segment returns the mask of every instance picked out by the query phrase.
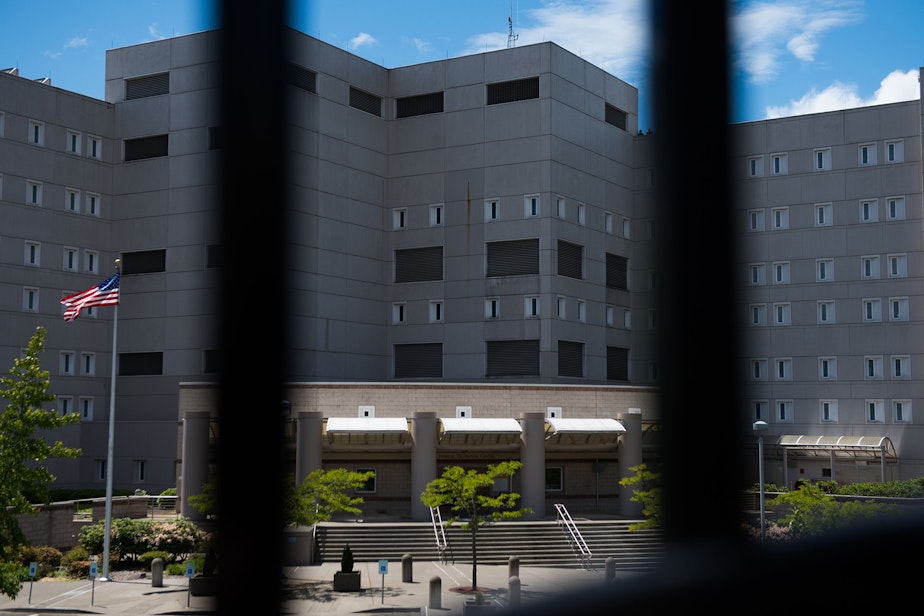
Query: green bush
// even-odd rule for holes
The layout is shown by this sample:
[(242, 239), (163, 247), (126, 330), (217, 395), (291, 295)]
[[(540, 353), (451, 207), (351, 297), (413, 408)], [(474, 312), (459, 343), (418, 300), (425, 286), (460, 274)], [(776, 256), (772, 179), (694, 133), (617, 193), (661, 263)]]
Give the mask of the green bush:
[(143, 565), (150, 567), (150, 566), (154, 559), (159, 558), (165, 563), (170, 563), (173, 559), (171, 554), (167, 552), (154, 550), (156, 551), (152, 551), (146, 552), (140, 555), (138, 559)]
[(836, 493), (846, 495), (892, 497), (907, 498), (924, 498), (924, 479), (917, 478), (912, 480), (900, 481), (875, 482), (847, 484), (839, 487)]
[[(137, 560), (140, 555), (152, 551), (168, 552), (171, 561), (181, 560), (191, 553), (200, 551), (210, 535), (186, 518), (181, 517), (170, 521), (154, 521), (146, 519), (119, 518), (111, 522), (110, 551), (127, 560)], [(82, 527), (79, 537), (80, 544), (91, 554), (100, 554), (103, 550), (104, 522), (97, 524)]]
[(49, 546), (23, 546), (20, 551), (20, 561), (24, 566), (28, 567), (31, 562), (37, 562), (37, 578), (45, 577), (53, 573), (61, 563), (63, 554), (58, 550)]
[(77, 578), (89, 576), (90, 560), (90, 555), (86, 548), (79, 544), (63, 555), (60, 564), (64, 566), (69, 577)]
[(170, 563), (165, 566), (165, 574), (170, 575), (177, 576), (181, 576), (185, 574), (185, 563)]

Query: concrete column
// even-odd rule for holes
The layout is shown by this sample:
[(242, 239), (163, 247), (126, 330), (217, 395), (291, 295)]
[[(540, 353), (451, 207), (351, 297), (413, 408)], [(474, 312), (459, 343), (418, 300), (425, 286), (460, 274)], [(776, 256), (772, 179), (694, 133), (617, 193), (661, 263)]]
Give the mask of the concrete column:
[(545, 515), (545, 412), (523, 412), (521, 419), (521, 425), (522, 429), (521, 460), (523, 467), (521, 471), (521, 506), (530, 508), (533, 512), (529, 517), (533, 519), (542, 519)]
[(319, 411), (299, 411), (297, 419), (296, 472), (296, 485), (301, 483), (307, 475), (316, 470), (322, 468), (323, 413)]
[(205, 520), (205, 514), (192, 507), (189, 503), (189, 497), (201, 494), (208, 477), (209, 426), (210, 416), (210, 411), (191, 411), (186, 413), (183, 420), (182, 473), (181, 482), (180, 513), (191, 520), (200, 521)]
[[(630, 408), (624, 413), (618, 414), (617, 418), (626, 429), (625, 433), (619, 437), (619, 453), (618, 460), (619, 476), (617, 480), (634, 474), (629, 469), (642, 463), (642, 420), (641, 409), (635, 408)], [(642, 505), (631, 500), (635, 486), (620, 487), (619, 496), (620, 514), (634, 518), (642, 516)]]
[(429, 411), (417, 411), (411, 419), (412, 452), (410, 492), (410, 513), (413, 521), (431, 521), (429, 508), (420, 501), (420, 497), (429, 482), (437, 478), (437, 464), (436, 460), (437, 438), (437, 416), (435, 412)]

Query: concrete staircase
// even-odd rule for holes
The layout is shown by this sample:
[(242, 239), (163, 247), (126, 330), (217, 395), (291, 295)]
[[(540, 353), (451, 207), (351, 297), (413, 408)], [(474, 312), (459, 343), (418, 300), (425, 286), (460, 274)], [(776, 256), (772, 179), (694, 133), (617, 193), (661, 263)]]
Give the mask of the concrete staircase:
[[(443, 558), (438, 551), (433, 527), (430, 523), (372, 522), (327, 522), (318, 525), (314, 562), (339, 562), (345, 545), (349, 543), (355, 562), (376, 562), (381, 559), (399, 563), (403, 555), (410, 554), (415, 561), (441, 561), (471, 563), (471, 534), (456, 524), (444, 530), (449, 546)], [(582, 560), (557, 521), (516, 521), (497, 523), (478, 529), (478, 563), (483, 564), (506, 564), (511, 556), (519, 557), (520, 566), (582, 567)], [(629, 571), (648, 571), (660, 567), (663, 551), (661, 531), (651, 530), (630, 532), (628, 528), (635, 520), (579, 520), (574, 521), (592, 554), (588, 566), (602, 569), (607, 558), (613, 558), (616, 570)]]

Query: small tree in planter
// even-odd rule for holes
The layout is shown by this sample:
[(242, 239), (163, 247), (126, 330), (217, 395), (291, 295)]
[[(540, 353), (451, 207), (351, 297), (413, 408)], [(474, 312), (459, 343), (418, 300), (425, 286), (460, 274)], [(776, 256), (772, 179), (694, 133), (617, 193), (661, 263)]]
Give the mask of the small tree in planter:
[(360, 572), (353, 570), (354, 564), (354, 560), (352, 552), (347, 542), (343, 550), (341, 560), (341, 570), (334, 575), (334, 591), (359, 591), (361, 586), (361, 579)]

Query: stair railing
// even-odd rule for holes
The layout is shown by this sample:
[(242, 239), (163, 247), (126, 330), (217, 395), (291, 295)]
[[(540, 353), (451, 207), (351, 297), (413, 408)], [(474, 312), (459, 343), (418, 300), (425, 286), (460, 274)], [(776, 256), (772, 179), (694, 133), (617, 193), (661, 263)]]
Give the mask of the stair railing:
[(451, 558), (451, 549), (446, 538), (440, 512), (438, 507), (430, 507), (431, 518), (438, 551), (440, 555), (441, 562), (445, 564), (447, 561), (446, 553), (448, 548)]
[(581, 534), (566, 508), (563, 504), (557, 503), (554, 506), (557, 513), (557, 520), (562, 529), (563, 533), (568, 540), (573, 550), (579, 558), (581, 563), (582, 568), (588, 569), (591, 568), (591, 562), (592, 554)]

